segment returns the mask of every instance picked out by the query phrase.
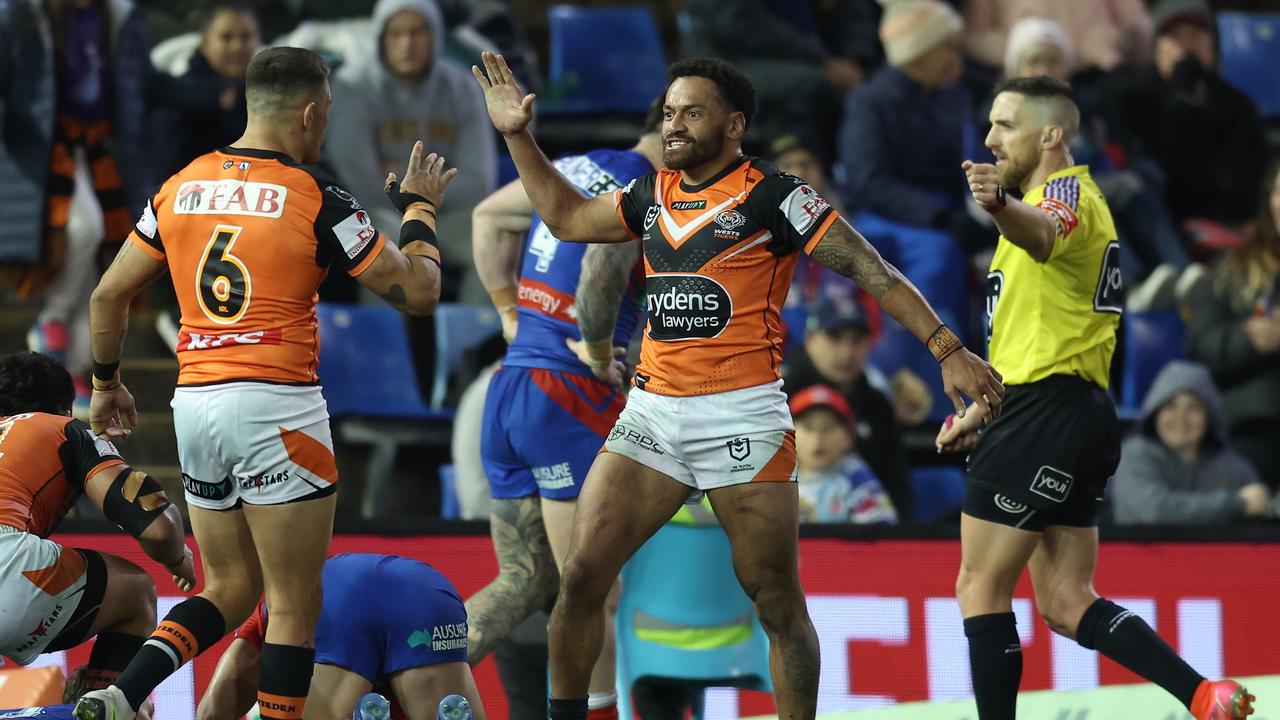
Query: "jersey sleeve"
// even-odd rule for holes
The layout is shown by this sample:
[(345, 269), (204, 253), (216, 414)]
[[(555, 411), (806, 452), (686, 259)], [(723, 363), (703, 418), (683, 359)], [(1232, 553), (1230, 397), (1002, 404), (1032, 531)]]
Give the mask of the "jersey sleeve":
[(264, 645), (267, 621), (264, 604), (260, 602), (248, 619), (234, 632), (234, 638), (245, 640), (260, 650)]
[(652, 172), (634, 179), (623, 188), (615, 192), (616, 211), (619, 222), (633, 239), (639, 239), (644, 231), (646, 221), (653, 222), (648, 216), (652, 212), (656, 215), (656, 209), (654, 205), (654, 191), (657, 174)]
[(387, 240), (374, 226), (372, 216), (351, 193), (335, 181), (322, 177), (316, 177), (317, 184), (321, 191), (322, 202), (316, 218), (314, 228), (319, 247), (317, 260), (323, 267), (340, 267), (352, 276), (358, 276), (368, 268), (385, 247)]
[(1069, 247), (1073, 234), (1080, 223), (1081, 197), (1079, 177), (1065, 176), (1049, 181), (1044, 188), (1044, 197), (1035, 206), (1045, 212), (1054, 220), (1058, 232), (1053, 254), (1058, 255)]
[(69, 483), (76, 487), (82, 488), (87, 479), (104, 469), (125, 463), (112, 443), (104, 438), (96, 437), (86, 424), (78, 420), (71, 420), (64, 427), (65, 440), (58, 451)]
[(781, 172), (775, 172), (766, 176), (753, 195), (759, 194), (759, 199), (753, 197), (753, 203), (765, 216), (759, 219), (770, 230), (775, 242), (783, 246), (810, 253), (839, 215), (812, 187), (796, 176)]
[(145, 253), (157, 260), (161, 261), (165, 260), (165, 252), (161, 238), (158, 223), (156, 208), (160, 193), (156, 194), (149, 198), (139, 218), (128, 236), (130, 241)]

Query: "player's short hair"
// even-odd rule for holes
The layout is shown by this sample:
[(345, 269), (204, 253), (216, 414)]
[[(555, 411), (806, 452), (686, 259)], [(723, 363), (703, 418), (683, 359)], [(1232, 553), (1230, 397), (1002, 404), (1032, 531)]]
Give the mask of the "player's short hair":
[(75, 396), (74, 386), (69, 372), (49, 356), (31, 352), (21, 352), (0, 357), (0, 418), (27, 412), (41, 412), (53, 414), (66, 414), (70, 412)]
[(318, 96), (328, 82), (330, 71), (328, 64), (316, 53), (307, 49), (292, 47), (277, 47), (264, 50), (255, 55), (248, 66), (245, 78), (245, 96), (250, 115), (273, 114), (279, 110), (293, 107), (301, 101)]
[(1010, 78), (999, 83), (994, 90), (995, 95), (1007, 92), (1021, 95), (1046, 104), (1053, 122), (1063, 127), (1064, 143), (1069, 144), (1075, 137), (1079, 129), (1080, 117), (1071, 86), (1067, 83), (1046, 75)]
[(743, 114), (747, 126), (750, 125), (757, 107), (757, 98), (755, 89), (750, 79), (730, 63), (717, 58), (695, 57), (676, 61), (667, 68), (670, 82), (682, 77), (702, 77), (710, 80), (716, 85), (722, 99), (732, 110)]
[(233, 13), (251, 16), (258, 23), (257, 15), (252, 5), (247, 2), (234, 0), (223, 0), (213, 4), (203, 11), (200, 17), (200, 32), (202, 36), (206, 34), (214, 19), (224, 13)]

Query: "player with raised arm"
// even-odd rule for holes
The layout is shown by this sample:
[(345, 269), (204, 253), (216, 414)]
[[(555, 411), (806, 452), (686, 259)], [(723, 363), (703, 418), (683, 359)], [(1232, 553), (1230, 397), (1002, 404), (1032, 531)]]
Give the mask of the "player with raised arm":
[[(576, 501), (593, 460), (623, 408), (625, 368), (616, 355), (628, 346), (639, 324), (644, 280), (638, 241), (590, 245), (561, 243), (535, 213), (519, 179), (486, 198), (475, 210), (473, 225), (475, 265), (501, 315), (511, 345), (487, 393), (481, 449), (494, 503), (490, 521), (500, 576), (467, 601), (471, 623), (471, 663), (478, 662), (522, 621), (546, 605), (554, 595), (568, 550)], [(660, 97), (652, 104), (637, 145), (626, 151), (601, 149), (557, 159), (556, 167), (587, 197), (611, 194), (661, 164), (662, 103)], [(593, 719), (617, 718), (612, 615), (605, 616), (603, 650), (592, 676), (589, 698)]]
[(145, 570), (120, 557), (90, 550), (63, 547), (47, 538), (83, 494), (120, 528), (137, 539), (144, 552), (171, 572), (179, 588), (189, 591), (196, 581), (191, 551), (185, 546), (182, 518), (157, 481), (145, 473), (128, 467), (109, 440), (95, 436), (87, 425), (70, 417), (75, 392), (70, 374), (53, 359), (32, 352), (0, 357), (0, 607), (0, 655), (24, 666), (43, 653), (69, 649), (96, 636), (89, 660), (81, 675), (89, 688), (104, 688), (114, 680), (156, 626), (156, 588)]
[(439, 297), (440, 275), (433, 220), (453, 171), (416, 143), (401, 187), (390, 174), (387, 191), (404, 214), (397, 245), (378, 232), (360, 202), (335, 180), (314, 166), (323, 142), (330, 99), (327, 64), (313, 52), (296, 48), (271, 48), (256, 55), (246, 72), (247, 130), (236, 144), (199, 157), (161, 186), (93, 294), (91, 312), (94, 388), (90, 411), (95, 430), (122, 437), (136, 421), (136, 409), (118, 371), (130, 302), (145, 286), (168, 269), (181, 309), (178, 383), (172, 403), (184, 488), (206, 578), (202, 592), (174, 607), (112, 687), (87, 694), (74, 709), (79, 720), (130, 720), (144, 698), (164, 679), (245, 620), (264, 591), (275, 612), (262, 652), (260, 707), (267, 720), (296, 720), (302, 716), (314, 660), (313, 632), (320, 609), (321, 572), (332, 533), (337, 475), (325, 401), (318, 383), (317, 289), (330, 268), (346, 272), (397, 308), (415, 314), (431, 313)]
[[(1123, 301), (1116, 232), (1108, 206), (1085, 165), (1075, 165), (1069, 149), (1081, 121), (1069, 85), (1045, 76), (1008, 80), (997, 87), (986, 145), (994, 153), (996, 164), (964, 162), (972, 197), (991, 213), (1001, 234), (987, 281), (990, 359), (1009, 383), (1003, 414), (984, 429), (973, 414), (946, 420), (936, 439), (940, 451), (968, 450), (967, 487), (961, 514), (962, 561), (956, 589), (969, 647), (974, 692), (980, 720), (1013, 720), (1022, 669), (1021, 649), (1011, 599), (1023, 571), (1029, 567), (1037, 609), (1052, 630), (1106, 656), (1167, 690), (1189, 708), (1196, 720), (1237, 720), (1251, 713), (1252, 696), (1236, 681), (1208, 681), (1191, 668), (1137, 614), (1098, 596), (1093, 584), (1098, 555), (1098, 512), (1104, 489), (1120, 459), (1120, 433), (1113, 403), (1106, 391)], [(1021, 193), (1022, 201), (1007, 196), (1005, 187)]]
[(779, 316), (799, 252), (806, 252), (858, 282), (938, 356), (946, 390), (961, 413), (964, 393), (979, 402), (978, 417), (996, 414), (1004, 388), (989, 365), (965, 349), (913, 286), (803, 181), (741, 152), (741, 141), (756, 107), (751, 82), (727, 62), (695, 57), (673, 63), (664, 102), (663, 167), (612, 194), (586, 198), (546, 159), (528, 131), (534, 97), (523, 93), (500, 56), (484, 53), (485, 71), (472, 69), (485, 92), (490, 118), (504, 137), (533, 206), (556, 237), (567, 242), (643, 242), (648, 318), (635, 385), (580, 494), (558, 599), (551, 621), (551, 718), (573, 720), (585, 717), (590, 673), (600, 652), (603, 604), (624, 561), (687, 501), (706, 492), (732, 544), (735, 570), (770, 639), (771, 670), (780, 717), (809, 719), (815, 715), (819, 670), (818, 646), (797, 574), (798, 505), (793, 427), (781, 383), (782, 339)]

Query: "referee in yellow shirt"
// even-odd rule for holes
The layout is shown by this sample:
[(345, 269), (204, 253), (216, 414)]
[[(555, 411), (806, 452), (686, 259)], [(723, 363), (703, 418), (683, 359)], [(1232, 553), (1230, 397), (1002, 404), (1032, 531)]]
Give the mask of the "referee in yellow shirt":
[[(1046, 76), (1007, 80), (997, 88), (986, 145), (994, 154), (996, 164), (963, 163), (972, 195), (992, 215), (1001, 234), (987, 281), (990, 360), (1008, 386), (1001, 415), (984, 428), (980, 411), (947, 419), (936, 440), (940, 451), (972, 450), (967, 463), (967, 486), (961, 521), (962, 561), (956, 588), (970, 649), (972, 679), (980, 720), (1013, 720), (1022, 668), (1021, 648), (1010, 601), (1024, 568), (1030, 569), (1038, 609), (1052, 630), (1099, 652), (1167, 690), (1189, 708), (1196, 720), (1230, 720), (1250, 714), (1252, 697), (1236, 681), (1208, 681), (1191, 668), (1137, 615), (1100, 597), (1092, 586), (1098, 551), (1097, 518), (1100, 498), (1120, 459), (1120, 436), (1113, 403), (1106, 391), (1123, 300), (1115, 227), (1107, 205), (1085, 166), (1074, 165), (1069, 146), (1081, 122), (1069, 86)], [(1006, 196), (1005, 187), (1022, 195), (1022, 201)]]

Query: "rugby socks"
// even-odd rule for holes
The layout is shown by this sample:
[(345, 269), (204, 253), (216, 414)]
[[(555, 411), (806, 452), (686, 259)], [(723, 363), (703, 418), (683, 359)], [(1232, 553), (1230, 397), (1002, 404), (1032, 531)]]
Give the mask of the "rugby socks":
[(616, 689), (607, 692), (597, 693), (589, 693), (587, 703), (588, 711), (586, 720), (619, 720), (617, 704), (618, 697)]
[(548, 710), (549, 720), (587, 720), (589, 712), (588, 698), (558, 699), (553, 697), (548, 699)]
[(1130, 670), (1163, 688), (1189, 708), (1198, 686), (1205, 679), (1187, 664), (1140, 616), (1100, 597), (1084, 613), (1077, 631), (1077, 642), (1085, 648), (1095, 650)]
[(146, 637), (113, 631), (103, 631), (97, 635), (83, 675), (86, 690), (103, 689), (114, 683), (143, 645)]
[(313, 673), (315, 654), (314, 648), (270, 643), (264, 643), (262, 651), (258, 703), (263, 720), (299, 720), (302, 716)]
[(1014, 720), (1016, 712), (1016, 700), (1022, 673), (1022, 653), (1014, 614), (1010, 612), (975, 616), (964, 620), (964, 630), (969, 644), (972, 684), (980, 720)]
[(173, 608), (141, 647), (114, 684), (121, 690), (132, 708), (136, 710), (161, 682), (199, 654), (220, 640), (226, 633), (225, 620), (215, 605), (203, 597), (197, 596), (184, 601)]

